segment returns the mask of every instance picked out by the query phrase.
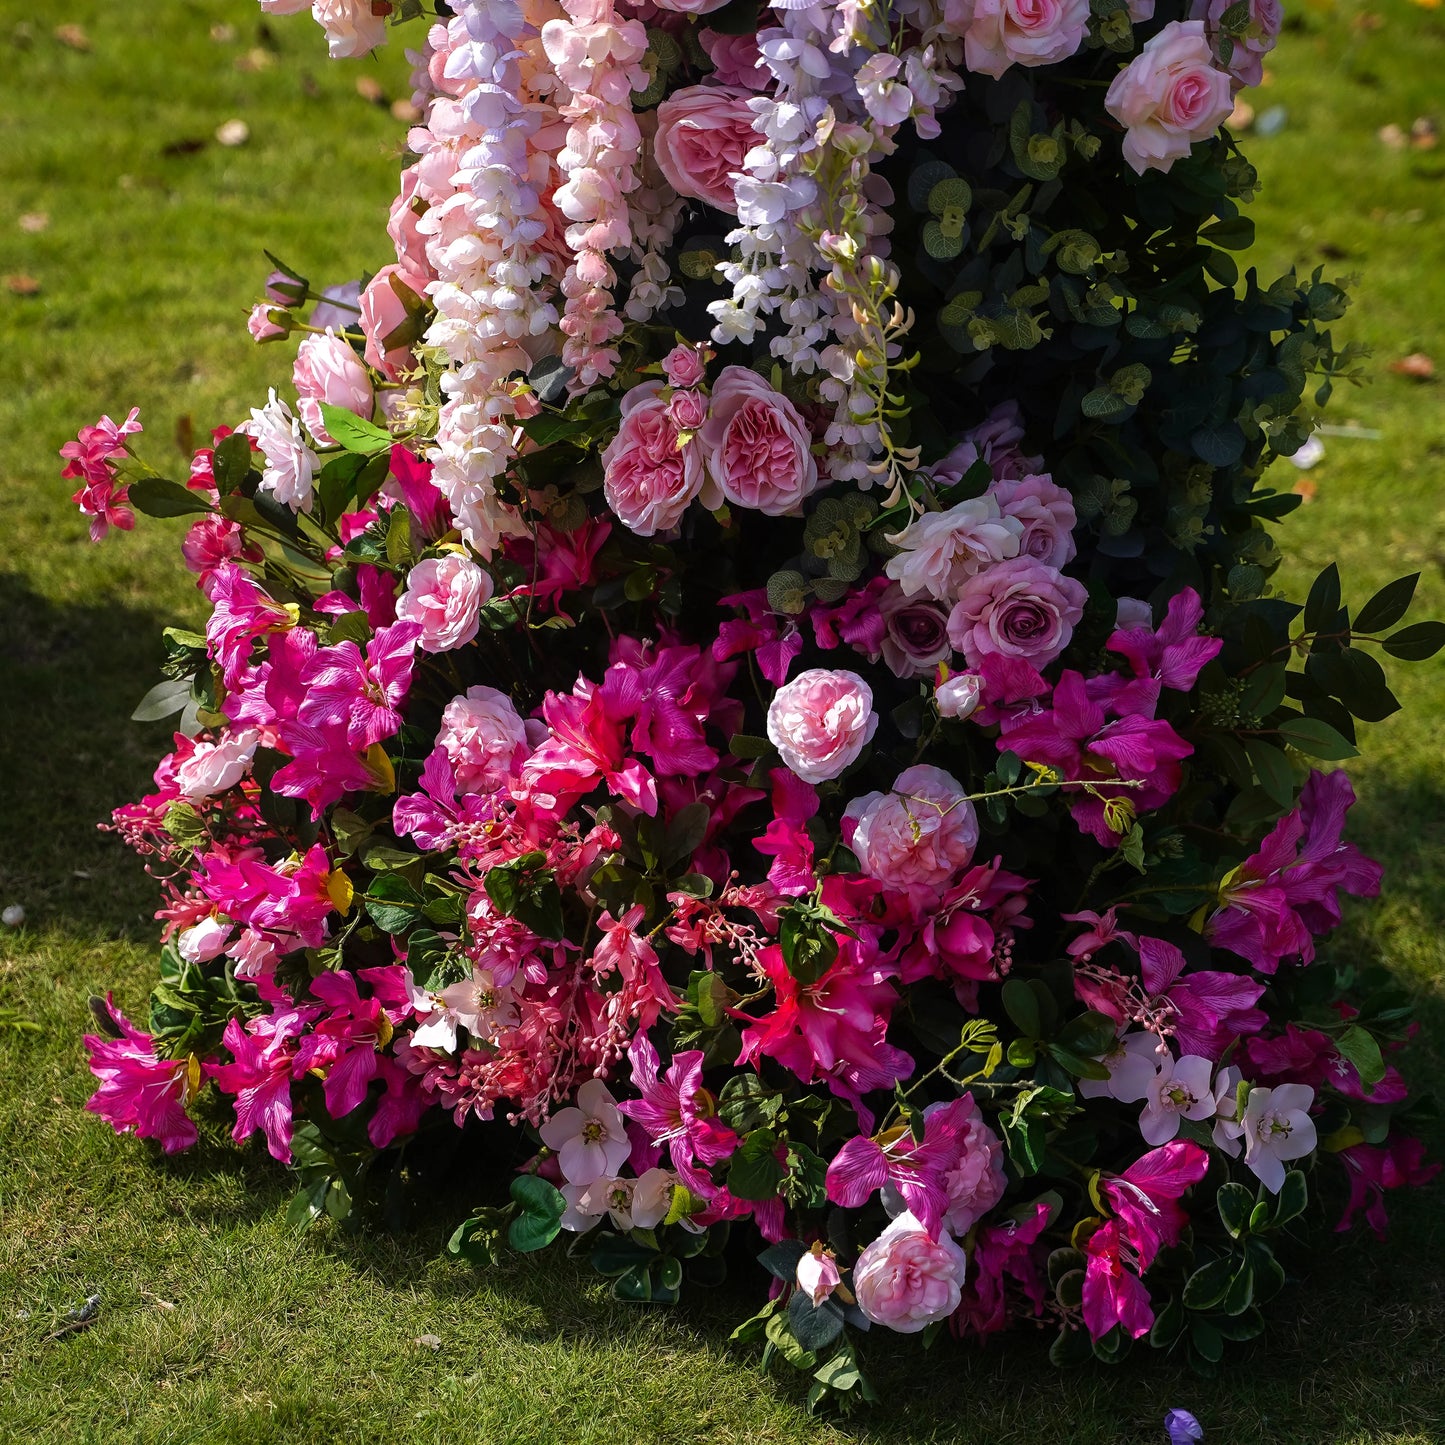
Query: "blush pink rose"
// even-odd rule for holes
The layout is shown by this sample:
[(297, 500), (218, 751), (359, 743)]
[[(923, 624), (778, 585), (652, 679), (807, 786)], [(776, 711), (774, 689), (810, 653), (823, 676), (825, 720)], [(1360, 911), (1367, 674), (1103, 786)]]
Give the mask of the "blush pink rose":
[(705, 378), (705, 363), (702, 355), (697, 347), (678, 344), (664, 357), (661, 364), (668, 384), (676, 388), (687, 389), (698, 387)]
[(940, 892), (971, 861), (980, 833), (975, 810), (957, 779), (938, 767), (920, 763), (901, 772), (889, 793), (872, 793), (850, 803), (843, 817), (854, 824), (849, 844), (865, 874), (887, 887), (899, 891)]
[(1188, 155), (1193, 144), (1214, 134), (1234, 108), (1230, 76), (1214, 66), (1212, 49), (1202, 20), (1168, 23), (1112, 81), (1104, 100), (1107, 111), (1128, 129), (1122, 147), (1125, 161), (1140, 175), (1147, 169), (1169, 170), (1174, 161)]
[(964, 37), (966, 69), (999, 78), (1010, 65), (1041, 66), (1067, 59), (1078, 51), (1085, 38), (1090, 11), (1089, 0), (975, 0)]
[(357, 58), (386, 43), (385, 11), (374, 14), (372, 0), (313, 0), (312, 7), (313, 18), (325, 29), (330, 59)]
[(966, 720), (978, 708), (982, 694), (982, 679), (978, 674), (969, 672), (957, 672), (949, 675), (937, 684), (934, 696), (935, 705), (941, 717), (957, 720)]
[(709, 29), (702, 29), (698, 37), (714, 67), (713, 78), (721, 84), (742, 87), (750, 92), (762, 94), (770, 87), (772, 76), (761, 55), (756, 33), (725, 34)]
[(288, 334), (288, 328), (273, 321), (273, 313), (284, 316), (284, 312), (277, 311), (266, 303), (259, 303), (252, 308), (248, 317), (247, 328), (253, 340), (259, 344), (279, 339)]
[(604, 495), (609, 507), (630, 531), (645, 538), (678, 526), (689, 504), (701, 493), (705, 480), (702, 451), (695, 439), (683, 446), (680, 425), (672, 418), (670, 404), (662, 398), (663, 383), (651, 380), (631, 389), (623, 399), (620, 430), (602, 453)]
[(437, 742), (453, 765), (459, 793), (487, 795), (503, 790), (530, 750), (525, 722), (507, 695), (489, 686), (477, 685), (446, 705)]
[(478, 633), (480, 608), (493, 595), (494, 585), (488, 572), (470, 559), (457, 553), (448, 553), (442, 557), (426, 559), (413, 567), (407, 577), (406, 590), (395, 606), (399, 620), (418, 623), (422, 629), (417, 645), (425, 652), (438, 653), (454, 650), (473, 640)]
[(878, 723), (870, 687), (861, 677), (847, 670), (808, 669), (778, 691), (769, 706), (766, 732), (787, 767), (803, 781), (814, 784), (836, 778), (855, 762), (876, 731)]
[[(1235, 89), (1259, 85), (1263, 78), (1263, 57), (1274, 48), (1283, 23), (1283, 11), (1279, 0), (1250, 0), (1248, 22), (1242, 33), (1232, 35), (1233, 45), (1227, 69), (1233, 80)], [(1232, 8), (1232, 0), (1196, 0), (1190, 12), (1191, 18), (1203, 21), (1217, 49), (1221, 35), (1221, 21), (1226, 11)]]
[(906, 1211), (895, 1217), (884, 1232), (861, 1252), (853, 1271), (853, 1288), (859, 1308), (870, 1321), (899, 1333), (918, 1333), (936, 1321), (945, 1319), (958, 1308), (968, 1260), (964, 1251), (946, 1231), (940, 1229), (937, 1241), (930, 1238), (926, 1229), (911, 1212)]
[(360, 324), (366, 339), (364, 355), (367, 362), (384, 373), (389, 380), (397, 380), (400, 371), (415, 365), (409, 346), (384, 348), (385, 339), (407, 319), (406, 305), (392, 284), (392, 280), (421, 297), (427, 284), (424, 277), (394, 264), (379, 269), (360, 296)]
[(401, 174), (401, 188), (391, 207), (387, 229), (395, 247), (398, 261), (404, 270), (418, 274), (425, 273), (428, 269), (425, 238), (418, 229), (419, 214), (416, 205), (419, 175), (417, 165), (405, 167)]
[(366, 368), (349, 343), (330, 331), (321, 335), (307, 335), (300, 344), (293, 370), (293, 381), (298, 394), (297, 412), (313, 438), (324, 446), (334, 444), (334, 440), (326, 431), (322, 420), (321, 403), (340, 407), (364, 419), (371, 419), (374, 397), (373, 388)]
[(674, 392), (667, 404), (667, 413), (674, 425), (684, 432), (696, 432), (705, 422), (708, 409), (708, 400), (706, 394), (699, 390), (679, 390)]
[(1056, 659), (1068, 644), (1088, 598), (1084, 585), (1031, 558), (1021, 557), (1000, 563), (968, 580), (949, 618), (949, 636), (956, 650), (963, 654), (972, 668), (977, 668), (985, 656), (994, 655), (1023, 659), (1039, 669)]
[(1004, 516), (1016, 519), (1024, 527), (1018, 553), (1057, 568), (1065, 567), (1077, 554), (1072, 533), (1077, 521), (1071, 493), (1055, 484), (1048, 475), (1027, 475), (1019, 478), (994, 482), (989, 489)]
[(760, 141), (748, 103), (749, 93), (741, 88), (713, 85), (682, 87), (658, 106), (654, 154), (659, 169), (678, 195), (699, 200), (730, 214), (736, 214), (735, 175), (743, 169), (744, 156)]
[(944, 512), (925, 512), (902, 531), (887, 538), (900, 552), (888, 561), (885, 571), (910, 597), (923, 593), (952, 606), (965, 582), (980, 571), (1019, 554), (1024, 527), (1021, 521), (1004, 516), (995, 497), (987, 495), (958, 503)]
[[(954, 1236), (964, 1236), (1003, 1196), (1007, 1183), (1003, 1159), (1003, 1145), (997, 1134), (988, 1127), (971, 1095), (966, 1093), (962, 1098), (968, 1105), (967, 1117), (959, 1143), (959, 1157), (944, 1174), (944, 1185), (948, 1198), (948, 1206), (943, 1218), (943, 1227)], [(944, 1102), (928, 1105), (924, 1112), (926, 1117), (938, 1110), (951, 1107)], [(959, 1106), (954, 1104), (954, 1120), (959, 1123)]]
[(711, 479), (721, 498), (737, 506), (772, 516), (792, 515), (820, 483), (809, 427), (793, 404), (758, 374), (742, 366), (730, 366), (723, 370), (713, 390), (710, 415), (699, 434)]
[(249, 772), (261, 736), (255, 729), (246, 729), (228, 735), (218, 740), (198, 742), (189, 756), (175, 770), (175, 783), (180, 793), (192, 802), (229, 790)]

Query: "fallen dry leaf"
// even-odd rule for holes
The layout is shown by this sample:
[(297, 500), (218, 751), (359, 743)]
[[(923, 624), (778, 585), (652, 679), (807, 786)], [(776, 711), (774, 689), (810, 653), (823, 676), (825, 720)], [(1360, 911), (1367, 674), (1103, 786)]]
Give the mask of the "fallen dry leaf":
[(1416, 149), (1433, 149), (1439, 141), (1439, 125), (1433, 117), (1421, 116), (1412, 123), (1410, 134), (1410, 145)]
[(63, 45), (78, 52), (89, 52), (93, 47), (85, 30), (79, 24), (69, 23), (57, 26), (53, 33), (55, 39)]
[(41, 288), (41, 283), (35, 277), (22, 273), (7, 274), (3, 279), (4, 286), (12, 294), (24, 297), (37, 295)]
[(1403, 150), (1408, 143), (1406, 134), (1400, 125), (1390, 123), (1380, 128), (1377, 132), (1377, 139), (1390, 150)]
[(212, 25), (210, 29), (210, 37), (215, 43), (226, 44), (233, 42), (236, 37), (236, 31), (233, 25), (226, 23), (218, 23)]
[(237, 70), (246, 73), (256, 73), (270, 68), (275, 62), (272, 52), (262, 47), (254, 47), (235, 59), (234, 65)]
[(162, 147), (161, 154), (167, 157), (174, 157), (194, 154), (204, 149), (206, 144), (205, 139), (194, 137), (187, 137), (169, 143)]
[(419, 123), (423, 117), (423, 111), (409, 99), (402, 98), (391, 103), (390, 112), (394, 119), (409, 125)]
[(425, 1334), (414, 1339), (416, 1345), (429, 1349), (435, 1352), (440, 1350), (442, 1343), (441, 1339), (433, 1334)]
[(245, 144), (250, 138), (249, 125), (243, 120), (234, 117), (217, 128), (215, 135), (217, 142), (224, 147), (237, 147)]
[(1410, 354), (1391, 363), (1389, 368), (1391, 372), (1414, 380), (1425, 381), (1433, 379), (1435, 372), (1433, 360), (1422, 351)]
[(1291, 490), (1302, 498), (1303, 504), (1307, 505), (1315, 500), (1318, 492), (1318, 484), (1314, 479), (1307, 477), (1301, 477), (1296, 481)]
[(48, 228), (50, 221), (48, 213), (41, 211), (24, 213), (18, 219), (18, 225), (22, 231), (32, 234), (43, 232)]
[(386, 103), (383, 87), (375, 77), (368, 75), (361, 75), (356, 78), (355, 87), (357, 94), (364, 100), (371, 104), (382, 105)]

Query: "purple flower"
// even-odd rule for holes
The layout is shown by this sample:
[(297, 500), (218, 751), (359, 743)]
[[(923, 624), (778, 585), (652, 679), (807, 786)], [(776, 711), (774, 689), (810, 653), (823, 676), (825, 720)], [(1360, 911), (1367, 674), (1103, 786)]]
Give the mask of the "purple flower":
[(1196, 1417), (1187, 1410), (1174, 1408), (1168, 1410), (1164, 1418), (1164, 1425), (1171, 1445), (1191, 1445), (1204, 1439), (1204, 1431)]

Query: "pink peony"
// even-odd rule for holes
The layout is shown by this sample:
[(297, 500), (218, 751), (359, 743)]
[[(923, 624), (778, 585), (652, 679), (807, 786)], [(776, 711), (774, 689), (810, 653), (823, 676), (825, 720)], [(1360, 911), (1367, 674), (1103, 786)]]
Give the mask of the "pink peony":
[[(1274, 49), (1283, 21), (1283, 11), (1280, 0), (1249, 0), (1249, 17), (1243, 33), (1231, 35), (1233, 43), (1227, 68), (1236, 88), (1259, 85), (1263, 78), (1263, 57)], [(1221, 22), (1224, 15), (1232, 6), (1235, 0), (1196, 0), (1189, 13), (1192, 19), (1203, 21), (1217, 48), (1221, 39)]]
[(631, 389), (622, 401), (622, 426), (602, 454), (604, 473), (604, 495), (611, 510), (635, 534), (648, 537), (678, 526), (689, 504), (701, 493), (705, 478), (701, 450), (694, 440), (683, 445), (679, 424), (670, 414), (670, 403), (662, 398), (663, 383), (650, 380)]
[(836, 778), (855, 762), (876, 731), (878, 723), (869, 686), (859, 675), (845, 670), (809, 669), (778, 690), (769, 707), (766, 732), (788, 768), (805, 782), (816, 783)]
[(454, 766), (457, 791), (462, 794), (490, 794), (504, 789), (528, 750), (527, 727), (508, 696), (492, 687), (480, 685), (469, 688), (464, 696), (453, 698), (443, 711), (437, 742)]
[(365, 361), (384, 373), (389, 380), (397, 380), (400, 371), (411, 368), (413, 361), (410, 346), (385, 347), (386, 340), (407, 318), (407, 308), (392, 281), (420, 296), (427, 285), (424, 278), (397, 265), (388, 265), (380, 269), (366, 287), (360, 298), (360, 325), (366, 337)]
[(859, 1308), (870, 1321), (900, 1333), (918, 1333), (934, 1322), (948, 1317), (959, 1306), (967, 1261), (966, 1253), (945, 1230), (934, 1240), (910, 1211), (897, 1215), (884, 1232), (861, 1252), (853, 1271), (853, 1287)]
[(938, 767), (920, 763), (899, 774), (890, 793), (872, 793), (850, 803), (843, 818), (854, 823), (850, 845), (864, 872), (889, 889), (940, 891), (970, 862), (979, 836), (978, 818), (959, 781)]
[(1114, 79), (1105, 97), (1106, 110), (1128, 130), (1122, 146), (1125, 160), (1139, 174), (1150, 168), (1168, 171), (1176, 159), (1187, 156), (1194, 142), (1211, 137), (1233, 109), (1231, 78), (1213, 65), (1213, 54), (1202, 20), (1168, 23)]
[(900, 552), (888, 561), (886, 571), (910, 597), (923, 593), (952, 606), (967, 579), (992, 565), (1019, 555), (1025, 524), (1003, 514), (997, 500), (990, 495), (959, 503), (943, 512), (926, 512), (903, 530), (888, 539)]
[(743, 170), (745, 155), (760, 139), (752, 124), (754, 116), (749, 106), (749, 92), (741, 88), (716, 85), (701, 85), (678, 89), (658, 106), (654, 154), (659, 169), (678, 195), (702, 201), (728, 214), (736, 214), (735, 175)]
[(793, 404), (756, 373), (742, 366), (724, 368), (713, 390), (711, 413), (699, 435), (712, 481), (720, 495), (733, 505), (773, 516), (793, 514), (820, 483), (809, 428)]
[(334, 445), (334, 439), (326, 432), (322, 419), (321, 402), (340, 407), (364, 419), (370, 419), (373, 407), (373, 388), (365, 367), (350, 345), (332, 332), (319, 335), (309, 335), (300, 343), (293, 371), (293, 380), (299, 397), (297, 412), (313, 438), (323, 445)]
[(1077, 520), (1071, 494), (1058, 486), (1046, 475), (1028, 475), (1023, 477), (995, 482), (989, 489), (1004, 517), (1017, 520), (1023, 527), (1018, 553), (1057, 568), (1065, 567), (1077, 554), (1072, 532)]
[(995, 655), (1023, 660), (1041, 668), (1058, 657), (1071, 640), (1073, 629), (1081, 618), (1088, 593), (1082, 584), (1031, 558), (1019, 557), (1000, 564), (968, 580), (949, 619), (949, 637), (975, 669), (984, 657)]
[(1041, 66), (1067, 59), (1078, 51), (1085, 37), (1090, 12), (1088, 0), (974, 0), (971, 17), (964, 33), (966, 69), (999, 78), (1010, 65)]
[(422, 630), (417, 645), (424, 651), (434, 653), (450, 651), (469, 643), (478, 633), (480, 607), (493, 596), (493, 583), (489, 573), (467, 557), (451, 551), (442, 557), (426, 559), (416, 565), (408, 574), (405, 592), (396, 604), (398, 619), (419, 624)]

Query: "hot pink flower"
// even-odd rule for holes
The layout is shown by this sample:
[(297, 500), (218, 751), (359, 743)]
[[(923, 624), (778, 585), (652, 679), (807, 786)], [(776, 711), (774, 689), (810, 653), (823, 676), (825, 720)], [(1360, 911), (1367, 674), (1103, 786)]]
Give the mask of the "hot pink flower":
[(1203, 617), (1203, 606), (1197, 592), (1187, 587), (1169, 599), (1165, 620), (1157, 631), (1150, 625), (1114, 632), (1109, 639), (1107, 649), (1127, 658), (1133, 675), (1132, 681), (1108, 673), (1095, 681), (1095, 695), (1119, 713), (1134, 713), (1153, 718), (1162, 687), (1181, 692), (1192, 690), (1203, 667), (1218, 654), (1224, 642), (1219, 638), (1200, 635), (1198, 629)]
[(238, 686), (243, 667), (249, 662), (253, 642), (265, 633), (288, 625), (290, 620), (283, 607), (260, 590), (245, 572), (234, 562), (216, 567), (207, 578), (207, 593), (213, 609), (205, 628), (209, 654), (219, 665), (228, 688)]
[(604, 495), (610, 508), (634, 534), (649, 537), (678, 526), (689, 504), (701, 493), (705, 478), (701, 448), (691, 439), (684, 445), (679, 423), (671, 414), (670, 403), (662, 398), (663, 383), (650, 380), (632, 388), (623, 399), (621, 428), (603, 452)]
[(767, 879), (782, 895), (795, 896), (811, 892), (815, 885), (814, 846), (806, 825), (819, 811), (819, 800), (815, 789), (786, 768), (771, 769), (771, 820), (763, 833), (753, 844), (757, 851), (773, 859)]
[(792, 662), (804, 646), (796, 621), (773, 614), (768, 608), (766, 590), (757, 589), (721, 598), (720, 605), (745, 609), (746, 617), (722, 622), (712, 649), (714, 659), (724, 661), (743, 652), (755, 656), (759, 671), (767, 681), (779, 686), (784, 682)]
[(1052, 1219), (1049, 1205), (1039, 1202), (1021, 1218), (1007, 1218), (999, 1223), (980, 1227), (974, 1240), (971, 1277), (965, 1284), (959, 1311), (951, 1318), (955, 1333), (984, 1336), (1005, 1329), (1010, 1320), (1008, 1283), (1011, 1279), (1031, 1305), (1031, 1315), (1043, 1314), (1047, 1291), (1038, 1240)]
[(327, 808), (350, 792), (370, 790), (390, 791), (394, 781), (377, 769), (348, 741), (348, 728), (345, 721), (327, 721), (314, 726), (298, 720), (282, 723), (278, 728), (279, 744), (293, 759), (273, 775), (269, 787), (282, 795), (303, 798), (311, 804), (314, 820), (319, 820)]
[(1027, 661), (1039, 669), (1049, 664), (1067, 647), (1088, 598), (1084, 585), (1031, 558), (1020, 557), (1000, 562), (966, 580), (949, 620), (949, 639), (975, 669), (984, 657), (998, 654)]
[[(705, 453), (710, 478), (722, 498), (738, 507), (776, 517), (795, 513), (820, 482), (809, 427), (792, 403), (758, 374), (742, 366), (729, 366), (722, 371), (713, 389), (711, 414), (697, 437)], [(704, 502), (717, 506), (704, 491)]]
[[(366, 1097), (369, 1083), (381, 1072), (378, 1049), (390, 1040), (393, 1024), (410, 1014), (409, 1000), (403, 1001), (395, 989), (403, 970), (393, 966), (360, 970), (359, 979), (374, 986), (371, 997), (361, 998), (356, 975), (344, 970), (324, 972), (311, 981), (310, 990), (325, 1010), (297, 1051), (295, 1072), (317, 1071), (324, 1075), (324, 1093), (327, 1112), (337, 1120), (359, 1107)], [(398, 1005), (389, 1010), (385, 1006), (388, 984)]]
[(209, 1066), (209, 1074), (219, 1090), (234, 1097), (236, 1120), (232, 1137), (239, 1143), (259, 1129), (265, 1137), (270, 1154), (282, 1163), (290, 1163), (293, 1126), (291, 1088), (298, 1037), (321, 1011), (309, 1007), (252, 1019), (246, 1024), (233, 1017), (226, 1026), (222, 1041), (235, 1061)]
[(1148, 1289), (1134, 1272), (1125, 1265), (1123, 1243), (1118, 1226), (1110, 1220), (1094, 1231), (1085, 1245), (1087, 1261), (1082, 1293), (1082, 1311), (1085, 1325), (1093, 1339), (1101, 1340), (1118, 1325), (1129, 1337), (1138, 1338), (1149, 1332), (1154, 1320)]
[(878, 725), (871, 690), (859, 675), (845, 670), (808, 669), (776, 693), (769, 706), (766, 733), (788, 767), (805, 781), (814, 784), (836, 778), (855, 762), (874, 735)]
[(1204, 1177), (1209, 1165), (1209, 1152), (1196, 1142), (1176, 1140), (1146, 1153), (1120, 1175), (1102, 1177), (1098, 1190), (1117, 1220), (1124, 1238), (1136, 1255), (1141, 1273), (1152, 1265), (1160, 1249), (1177, 1244), (1189, 1217), (1177, 1202), (1188, 1189)]
[(318, 650), (303, 674), (307, 692), (299, 713), (300, 721), (313, 727), (343, 724), (349, 746), (360, 750), (396, 733), (402, 724), (401, 707), (409, 691), (416, 647), (424, 629), (420, 623), (403, 620), (379, 630), (367, 644), (364, 658), (356, 643), (349, 640)]
[(677, 89), (658, 106), (654, 154), (658, 167), (678, 195), (701, 200), (727, 214), (737, 213), (733, 192), (736, 175), (743, 170), (744, 155), (761, 139), (753, 127), (753, 113), (749, 105), (750, 93), (742, 89), (710, 84)]
[(156, 1055), (153, 1036), (136, 1028), (106, 995), (106, 1012), (122, 1036), (117, 1039), (86, 1035), (83, 1041), (90, 1056), (89, 1065), (100, 1085), (84, 1107), (109, 1122), (118, 1134), (134, 1132), (137, 1137), (157, 1139), (168, 1155), (193, 1146), (198, 1138), (198, 1130), (184, 1108), (193, 1088), (187, 1059), (162, 1060)]
[(966, 1252), (945, 1232), (939, 1232), (935, 1240), (912, 1214), (905, 1212), (897, 1216), (884, 1232), (861, 1252), (853, 1269), (853, 1288), (860, 1309), (869, 1320), (899, 1333), (916, 1333), (952, 1314), (959, 1304), (967, 1266)]
[(1439, 1174), (1441, 1166), (1438, 1162), (1426, 1164), (1424, 1144), (1417, 1138), (1393, 1138), (1384, 1146), (1357, 1144), (1341, 1150), (1337, 1157), (1345, 1167), (1350, 1185), (1350, 1199), (1335, 1230), (1342, 1232), (1352, 1227), (1359, 1212), (1363, 1209), (1366, 1220), (1378, 1238), (1386, 1238), (1388, 1222), (1384, 1201), (1385, 1190), (1423, 1187)]
[(634, 1037), (628, 1052), (633, 1085), (642, 1097), (619, 1104), (619, 1111), (642, 1127), (652, 1145), (666, 1145), (671, 1163), (694, 1193), (711, 1193), (711, 1184), (700, 1177), (696, 1164), (714, 1164), (730, 1156), (737, 1146), (737, 1135), (716, 1116), (716, 1100), (702, 1085), (703, 1051), (695, 1050), (675, 1053), (665, 1074), (659, 1077), (660, 1060), (646, 1033), (640, 1030)]

